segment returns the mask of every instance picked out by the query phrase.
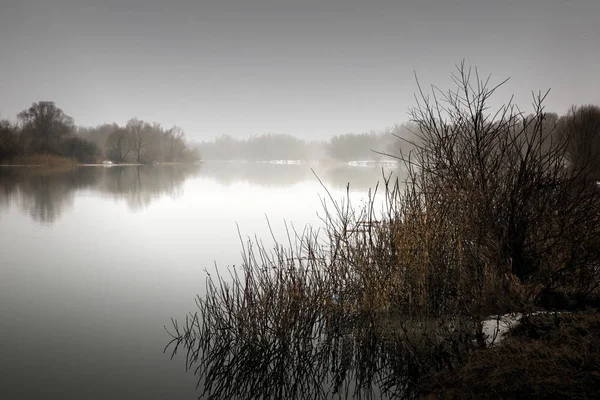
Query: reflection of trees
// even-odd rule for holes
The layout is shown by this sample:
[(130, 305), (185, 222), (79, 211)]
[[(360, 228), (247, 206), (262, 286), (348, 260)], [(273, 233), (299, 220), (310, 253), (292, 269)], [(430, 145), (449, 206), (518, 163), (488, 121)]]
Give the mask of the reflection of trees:
[(203, 164), (201, 175), (216, 180), (219, 184), (228, 185), (236, 183), (246, 182), (251, 184), (272, 187), (290, 186), (313, 178), (310, 166), (303, 164), (275, 164), (259, 162), (207, 162)]
[(132, 209), (138, 209), (147, 206), (153, 201), (164, 195), (175, 196), (179, 193), (182, 185), (185, 180), (199, 171), (200, 165), (169, 165), (156, 167), (150, 166), (132, 166), (114, 167), (102, 169), (102, 178), (98, 188), (102, 193), (117, 197), (124, 198)]
[[(293, 164), (287, 165), (264, 163), (244, 162), (208, 162), (201, 165), (121, 166), (115, 166), (110, 168), (88, 167), (61, 169), (21, 168), (0, 168), (0, 210), (16, 204), (36, 221), (43, 223), (51, 223), (57, 220), (66, 209), (73, 205), (75, 191), (93, 187), (104, 195), (124, 199), (132, 209), (138, 209), (146, 206), (164, 195), (175, 196), (179, 194), (185, 180), (200, 172), (201, 176), (216, 180), (220, 184), (231, 184), (241, 182), (268, 187), (285, 187), (304, 182), (316, 182), (311, 167), (327, 187), (341, 190), (350, 182), (351, 189), (362, 190), (373, 188), (378, 181), (382, 181), (382, 168), (377, 166), (355, 167), (345, 165), (330, 167), (313, 166), (305, 164)], [(385, 167), (384, 172), (389, 175), (390, 168)]]
[(61, 169), (17, 168), (0, 168), (0, 207), (6, 208), (15, 202), (36, 221), (42, 223), (53, 223), (61, 214), (65, 208), (72, 205), (75, 191), (89, 187), (96, 183), (98, 177), (91, 168)]
[(108, 195), (125, 199), (130, 206), (135, 209), (146, 206), (163, 195), (176, 195), (183, 182), (200, 168), (196, 165), (175, 165), (158, 167), (142, 166), (102, 168), (89, 167), (61, 169), (21, 168), (0, 168), (0, 210), (16, 204), (36, 221), (42, 223), (54, 223), (66, 209), (72, 206), (76, 190), (95, 188)]
[[(316, 180), (313, 170), (326, 186), (338, 189), (345, 188), (349, 182), (352, 189), (366, 190), (375, 186), (378, 181), (382, 181), (383, 176), (381, 166), (358, 167), (347, 165), (339, 165), (334, 167), (305, 164), (279, 164), (256, 162), (206, 162), (202, 168), (202, 176), (214, 179), (219, 183), (226, 185), (241, 182), (270, 187), (285, 187), (303, 182)], [(391, 170), (390, 166), (383, 168), (387, 176)]]

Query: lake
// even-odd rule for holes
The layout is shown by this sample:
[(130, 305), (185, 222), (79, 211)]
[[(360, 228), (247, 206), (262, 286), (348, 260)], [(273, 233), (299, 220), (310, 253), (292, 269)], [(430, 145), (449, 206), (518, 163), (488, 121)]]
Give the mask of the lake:
[(203, 291), (207, 271), (222, 270), (241, 261), (240, 237), (255, 237), (270, 243), (269, 220), (276, 238), (283, 241), (287, 235), (284, 221), (301, 229), (305, 224), (320, 225), (323, 214), (322, 200), (329, 192), (336, 201), (345, 197), (348, 182), (353, 204), (359, 205), (367, 199), (368, 189), (383, 179), (381, 166), (323, 165), (255, 163), (208, 163), (198, 165), (83, 167), (68, 169), (0, 167), (0, 337), (2, 345), (0, 364), (0, 399), (74, 398), (93, 399), (197, 399), (196, 378), (186, 371), (182, 357), (171, 358), (162, 351), (170, 338), (163, 328), (195, 309), (194, 298)]

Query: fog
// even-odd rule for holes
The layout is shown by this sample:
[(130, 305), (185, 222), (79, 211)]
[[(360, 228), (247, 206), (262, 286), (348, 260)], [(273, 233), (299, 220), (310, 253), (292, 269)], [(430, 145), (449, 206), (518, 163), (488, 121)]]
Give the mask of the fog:
[[(217, 271), (226, 274), (229, 266), (239, 264), (241, 247), (238, 232), (245, 238), (257, 235), (268, 244), (271, 237), (267, 216), (279, 241), (286, 238), (284, 220), (300, 229), (307, 223), (318, 224), (322, 198), (328, 195), (308, 165), (285, 165), (258, 163), (207, 163), (200, 165), (87, 167), (61, 169), (0, 167), (0, 338), (5, 345), (0, 360), (0, 395), (3, 399), (70, 398), (102, 399), (111, 398), (143, 399), (196, 398), (195, 377), (184, 370), (181, 356), (173, 360), (162, 351), (170, 339), (163, 326), (170, 324), (171, 318), (183, 318), (193, 305), (195, 296), (204, 292), (206, 275)], [(348, 167), (338, 170), (312, 166), (336, 199), (345, 198), (345, 185), (351, 181), (351, 197), (358, 203), (382, 176), (380, 168)]]
[(596, 21), (600, 6), (596, 0), (536, 0), (499, 2), (472, 0), (438, 1), (346, 0), (283, 2), (270, 0), (202, 2), (179, 0), (170, 2), (137, 0), (107, 1), (100, 5), (90, 0), (30, 0), (4, 3), (0, 17), (0, 46), (2, 58), (0, 117), (11, 118), (33, 101), (54, 100), (82, 126), (95, 126), (108, 122), (123, 125), (132, 117), (182, 127), (193, 141), (211, 140), (223, 134), (239, 138), (270, 133), (289, 134), (303, 139), (328, 139), (333, 135), (378, 131), (408, 120), (407, 109), (414, 104), (415, 71), (423, 83), (444, 86), (455, 64), (463, 59), (500, 79), (512, 77), (498, 101), (503, 102), (512, 94), (523, 108), (531, 103), (531, 91), (553, 89), (546, 104), (548, 110), (564, 114), (571, 104), (599, 103), (600, 85), (592, 66), (600, 64), (597, 46), (600, 35)]
[[(599, 0), (212, 0), (9, 0), (0, 7), (0, 399), (30, 399), (336, 398), (418, 398), (454, 387), (461, 398), (460, 371), (472, 371), (470, 391), (493, 376), (483, 368), (494, 364), (476, 359), (488, 349), (482, 321), (496, 314), (600, 309), (600, 117)], [(521, 359), (503, 361), (511, 381), (466, 396), (479, 399), (490, 393), (520, 398), (582, 390), (581, 398), (598, 398), (599, 321), (590, 322), (591, 329), (574, 329), (556, 312), (554, 320), (510, 337)], [(509, 369), (538, 358), (525, 355), (518, 334), (533, 340), (566, 326), (571, 364), (558, 361), (514, 371)], [(550, 378), (535, 376), (559, 365), (566, 368)], [(478, 368), (462, 369), (472, 359)]]

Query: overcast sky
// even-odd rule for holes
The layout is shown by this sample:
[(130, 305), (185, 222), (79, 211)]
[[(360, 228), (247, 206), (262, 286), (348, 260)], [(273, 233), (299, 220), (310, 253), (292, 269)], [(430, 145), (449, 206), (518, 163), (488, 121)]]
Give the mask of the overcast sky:
[(322, 139), (334, 134), (377, 130), (407, 120), (407, 109), (414, 104), (414, 70), (422, 82), (448, 88), (454, 65), (464, 59), (497, 80), (512, 77), (500, 97), (515, 93), (518, 104), (530, 105), (531, 91), (553, 89), (546, 104), (548, 110), (564, 113), (571, 104), (600, 103), (600, 0), (409, 0), (381, 1), (331, 0), (212, 0), (4, 0), (0, 6), (0, 116), (11, 118), (35, 101), (53, 100), (80, 125), (95, 125), (105, 122), (125, 123), (131, 117), (183, 127), (191, 139), (209, 139), (224, 133), (239, 137), (272, 132)]

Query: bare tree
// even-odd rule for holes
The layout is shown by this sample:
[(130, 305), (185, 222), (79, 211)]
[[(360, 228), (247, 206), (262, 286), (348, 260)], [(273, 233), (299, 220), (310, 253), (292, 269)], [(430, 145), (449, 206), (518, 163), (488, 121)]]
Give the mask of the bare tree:
[(52, 149), (53, 143), (58, 141), (61, 137), (65, 136), (73, 132), (75, 128), (73, 118), (67, 115), (51, 101), (41, 101), (37, 103), (33, 103), (29, 109), (24, 110), (17, 115), (18, 119), (22, 122), (24, 131), (30, 134), (38, 141), (42, 151), (48, 151)]
[[(453, 241), (455, 245), (451, 252), (437, 260), (438, 266), (431, 271), (438, 277), (431, 280), (443, 286), (434, 289), (442, 293), (450, 279), (468, 285), (457, 291), (471, 292), (474, 298), (482, 299), (487, 282), (497, 282), (514, 275), (522, 284), (538, 284), (544, 287), (568, 287), (583, 291), (598, 284), (598, 272), (593, 266), (597, 264), (600, 254), (597, 250), (600, 234), (597, 224), (600, 202), (597, 193), (583, 189), (579, 183), (586, 171), (570, 174), (564, 166), (567, 144), (564, 139), (548, 146), (552, 130), (542, 104), (547, 94), (534, 95), (534, 114), (526, 116), (511, 102), (492, 112), (488, 108), (489, 100), (499, 86), (489, 85), (490, 78), (481, 78), (478, 72), (461, 64), (455, 77), (456, 91), (442, 92), (434, 87), (431, 96), (421, 92), (418, 105), (412, 111), (413, 120), (418, 126), (420, 143), (409, 162), (415, 166), (413, 172), (414, 204), (425, 213), (437, 238), (443, 239), (439, 245)], [(439, 271), (447, 270), (448, 257), (455, 257), (460, 263), (447, 280), (439, 278)]]
[(126, 161), (128, 156), (134, 149), (134, 144), (130, 132), (126, 129), (122, 128), (118, 128), (109, 135), (105, 145), (105, 152), (108, 158), (115, 162), (120, 163)]
[(149, 144), (149, 135), (150, 125), (143, 121), (136, 118), (132, 118), (127, 123), (126, 128), (129, 133), (131, 137), (132, 148), (135, 158), (138, 163), (144, 163), (144, 153)]
[(163, 137), (166, 142), (166, 151), (165, 160), (170, 162), (179, 161), (181, 157), (186, 149), (185, 138), (185, 133), (182, 128), (175, 126), (164, 133)]

